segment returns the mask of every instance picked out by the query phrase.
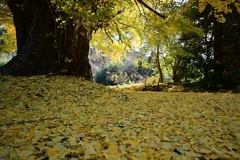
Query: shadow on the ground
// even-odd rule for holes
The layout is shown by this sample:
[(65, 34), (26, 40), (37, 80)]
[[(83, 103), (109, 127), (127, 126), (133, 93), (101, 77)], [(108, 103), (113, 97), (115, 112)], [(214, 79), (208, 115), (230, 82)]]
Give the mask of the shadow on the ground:
[(150, 85), (146, 86), (142, 85), (130, 86), (121, 88), (117, 87), (115, 88), (125, 91), (150, 91), (167, 92), (203, 92), (212, 92), (229, 93), (240, 93), (240, 87), (234, 88), (213, 88), (207, 89), (196, 86), (185, 85), (173, 84), (163, 83), (159, 85)]

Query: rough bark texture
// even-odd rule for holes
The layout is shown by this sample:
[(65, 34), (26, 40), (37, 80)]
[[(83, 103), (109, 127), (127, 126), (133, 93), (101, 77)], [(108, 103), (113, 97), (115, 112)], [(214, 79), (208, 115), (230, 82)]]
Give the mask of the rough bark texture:
[(92, 79), (91, 69), (88, 58), (89, 46), (89, 42), (91, 38), (91, 32), (84, 28), (81, 23), (81, 19), (68, 19), (65, 25), (59, 28), (55, 20), (56, 16), (68, 17), (63, 13), (55, 13), (50, 4), (49, 0), (9, 0), (8, 3), (10, 9), (13, 15), (14, 24), (16, 28), (17, 44), (18, 49), (17, 52), (17, 56), (12, 59), (8, 64), (0, 68), (0, 74), (7, 74), (17, 76), (26, 76), (47, 74), (52, 73), (56, 75), (63, 74), (63, 75), (80, 76), (90, 80)]

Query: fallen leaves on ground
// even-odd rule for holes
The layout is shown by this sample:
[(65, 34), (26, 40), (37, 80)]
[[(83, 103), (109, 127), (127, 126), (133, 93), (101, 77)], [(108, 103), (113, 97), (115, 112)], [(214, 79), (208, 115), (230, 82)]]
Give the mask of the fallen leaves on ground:
[(238, 159), (240, 156), (240, 95), (227, 93), (195, 93), (191, 92), (185, 93), (147, 92), (121, 92), (74, 77), (47, 77), (42, 76), (30, 77), (18, 77), (2, 76), (0, 79), (0, 159), (31, 159), (53, 160), (82, 159), (132, 160), (159, 159), (173, 159), (177, 160), (186, 159), (215, 159), (219, 158), (226, 159)]

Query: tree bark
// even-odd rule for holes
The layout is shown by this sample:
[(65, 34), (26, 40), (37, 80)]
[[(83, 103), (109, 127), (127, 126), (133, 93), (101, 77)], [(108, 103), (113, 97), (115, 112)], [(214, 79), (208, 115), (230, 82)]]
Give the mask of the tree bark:
[(223, 80), (223, 54), (224, 56), (222, 45), (223, 47), (223, 39), (222, 24), (218, 23), (220, 22), (215, 21), (214, 24), (213, 32), (214, 40), (213, 49), (214, 47), (214, 59), (215, 63), (214, 68), (214, 74), (216, 79), (220, 82), (224, 81)]
[[(14, 24), (16, 28), (17, 46), (18, 47), (17, 54), (9, 63), (0, 68), (0, 74), (4, 75), (5, 74), (17, 76), (27, 76), (48, 74), (51, 73), (57, 75), (63, 75), (80, 76), (90, 80), (92, 79), (91, 68), (88, 58), (89, 44), (91, 38), (92, 32), (86, 29), (82, 24), (80, 18), (70, 19), (69, 16), (64, 13), (57, 13), (52, 7), (49, 0), (9, 0), (8, 5), (13, 15)], [(59, 27), (60, 20), (57, 24), (56, 19), (58, 17), (63, 17), (67, 24)]]
[(223, 37), (222, 44), (223, 60), (225, 65), (224, 72), (223, 74), (225, 79), (226, 79), (228, 84), (226, 85), (230, 85), (230, 83), (234, 84), (235, 86), (239, 86), (240, 84), (240, 36), (240, 15), (236, 10), (232, 10), (234, 11), (230, 14), (226, 16), (227, 21), (226, 22), (223, 26)]
[(157, 50), (156, 59), (157, 66), (159, 75), (158, 84), (157, 85), (159, 88), (160, 82), (163, 82), (163, 75), (161, 66), (160, 61), (160, 57), (159, 59), (160, 53), (160, 48), (161, 47), (157, 46)]

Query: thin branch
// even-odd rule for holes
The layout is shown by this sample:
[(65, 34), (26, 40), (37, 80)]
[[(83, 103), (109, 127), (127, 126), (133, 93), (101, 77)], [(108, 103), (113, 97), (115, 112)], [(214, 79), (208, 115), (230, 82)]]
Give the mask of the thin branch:
[(137, 2), (138, 2), (151, 11), (161, 18), (164, 19), (166, 19), (166, 16), (162, 14), (160, 14), (160, 13), (156, 11), (152, 8), (146, 4), (146, 3), (141, 0), (137, 0)]
[[(142, 10), (140, 8), (138, 2), (137, 4), (137, 0), (134, 0), (135, 3), (138, 8), (139, 12), (140, 10), (140, 15), (144, 16), (142, 15), (145, 15), (141, 13), (143, 12), (144, 13), (143, 7)], [(141, 4), (140, 6), (142, 7)]]
[(106, 28), (104, 28), (104, 32), (107, 36), (109, 41), (110, 39), (111, 42), (109, 43), (113, 43), (113, 41), (111, 37), (113, 36), (109, 35), (109, 34)]
[[(115, 25), (116, 29), (119, 36), (119, 39), (116, 41), (121, 42), (123, 43), (125, 41), (121, 38), (123, 37), (121, 32), (119, 28), (117, 23), (115, 21), (113, 22)], [(116, 40), (116, 39), (115, 38), (115, 40)]]

